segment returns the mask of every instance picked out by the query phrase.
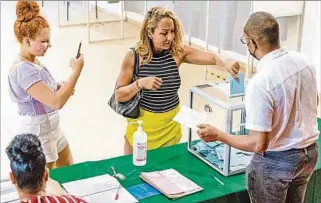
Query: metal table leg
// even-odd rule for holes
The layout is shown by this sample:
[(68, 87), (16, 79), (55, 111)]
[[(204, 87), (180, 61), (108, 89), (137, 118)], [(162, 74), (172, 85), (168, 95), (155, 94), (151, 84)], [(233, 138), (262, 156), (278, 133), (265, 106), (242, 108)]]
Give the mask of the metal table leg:
[(96, 17), (96, 21), (98, 18), (98, 8), (97, 1), (95, 1), (95, 7)]
[[(209, 17), (210, 5), (210, 1), (207, 1), (206, 4), (206, 26), (205, 41), (205, 50), (208, 51), (208, 40), (209, 24)], [(206, 64), (205, 68), (205, 72), (204, 79), (207, 80), (207, 75), (208, 71), (207, 67), (208, 68)]]
[(188, 30), (188, 43), (190, 47), (191, 45), (191, 38), (192, 32), (191, 34), (192, 24), (192, 18), (193, 20), (192, 16), (193, 12), (192, 11), (192, 1), (189, 1), (189, 6), (188, 11), (189, 15), (188, 22), (189, 22), (188, 25), (189, 23)]
[(67, 1), (67, 21), (69, 21), (69, 11), (70, 3), (71, 2)]

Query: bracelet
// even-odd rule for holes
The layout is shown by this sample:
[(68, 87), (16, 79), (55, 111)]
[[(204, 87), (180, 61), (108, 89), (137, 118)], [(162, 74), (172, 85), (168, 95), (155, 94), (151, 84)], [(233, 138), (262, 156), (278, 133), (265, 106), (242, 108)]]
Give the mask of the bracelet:
[(138, 78), (135, 82), (137, 87), (139, 88), (137, 89), (143, 89), (139, 86), (138, 82)]

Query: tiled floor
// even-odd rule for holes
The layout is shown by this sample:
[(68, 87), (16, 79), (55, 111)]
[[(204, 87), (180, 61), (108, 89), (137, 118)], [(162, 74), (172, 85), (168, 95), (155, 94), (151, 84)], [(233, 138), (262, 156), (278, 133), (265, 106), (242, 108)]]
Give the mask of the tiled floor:
[[(90, 160), (97, 160), (122, 155), (123, 149), (123, 137), (126, 124), (125, 120), (112, 111), (107, 104), (108, 99), (113, 90), (115, 81), (119, 73), (120, 65), (125, 54), (130, 47), (134, 45), (136, 41), (132, 38), (138, 35), (140, 28), (131, 24), (125, 23), (125, 40), (118, 40), (107, 42), (87, 44), (87, 31), (86, 26), (80, 27), (70, 27), (58, 28), (57, 6), (57, 2), (46, 2), (44, 6), (44, 12), (50, 22), (52, 31), (51, 36), (53, 45), (46, 56), (40, 60), (46, 64), (57, 80), (63, 80), (67, 78), (71, 70), (68, 66), (70, 58), (74, 57), (77, 51), (79, 40), (83, 41), (82, 51), (85, 58), (85, 66), (76, 88), (76, 93), (68, 102), (60, 112), (61, 116), (61, 125), (69, 141), (75, 162), (80, 162)], [(8, 161), (5, 153), (5, 148), (13, 135), (10, 133), (14, 127), (16, 108), (10, 101), (7, 90), (7, 75), (9, 67), (18, 52), (19, 47), (15, 40), (13, 32), (13, 25), (15, 18), (15, 2), (3, 1), (1, 3), (1, 178), (7, 176), (9, 168)], [(182, 85), (179, 92), (182, 104), (187, 104), (188, 100), (188, 90), (190, 86), (202, 83), (204, 76), (204, 70), (203, 66), (182, 65), (180, 69), (180, 73), (182, 77)], [(115, 31), (115, 26), (105, 26), (108, 32), (117, 34)], [(84, 15), (77, 10), (76, 14), (71, 14), (71, 16)], [(75, 12), (75, 8), (79, 7), (72, 5), (71, 12)], [(92, 31), (101, 32), (101, 28)]]

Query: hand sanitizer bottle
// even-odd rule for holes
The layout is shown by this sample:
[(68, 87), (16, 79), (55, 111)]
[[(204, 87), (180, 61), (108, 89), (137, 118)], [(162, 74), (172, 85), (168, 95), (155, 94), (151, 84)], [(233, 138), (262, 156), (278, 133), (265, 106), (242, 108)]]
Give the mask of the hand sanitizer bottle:
[(138, 122), (138, 127), (136, 132), (134, 133), (133, 138), (133, 164), (136, 166), (143, 166), (146, 164), (147, 154), (147, 134), (143, 131), (142, 124), (143, 123), (140, 119)]

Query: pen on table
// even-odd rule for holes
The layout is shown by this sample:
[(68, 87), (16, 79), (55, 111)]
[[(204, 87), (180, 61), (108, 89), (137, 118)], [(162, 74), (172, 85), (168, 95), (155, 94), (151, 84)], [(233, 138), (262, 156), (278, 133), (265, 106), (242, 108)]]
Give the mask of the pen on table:
[(114, 175), (112, 175), (116, 178), (119, 178), (121, 180), (125, 180), (125, 176), (124, 175), (120, 173), (116, 173), (115, 167), (111, 166), (111, 168), (113, 172)]
[(111, 167), (112, 171), (115, 177), (117, 176), (117, 174), (114, 167), (112, 165)]
[(121, 187), (121, 185), (120, 183), (117, 189), (116, 195), (115, 196), (115, 200), (118, 200), (119, 196), (119, 192)]
[(214, 179), (222, 185), (223, 185), (225, 184), (213, 175), (211, 175)]

